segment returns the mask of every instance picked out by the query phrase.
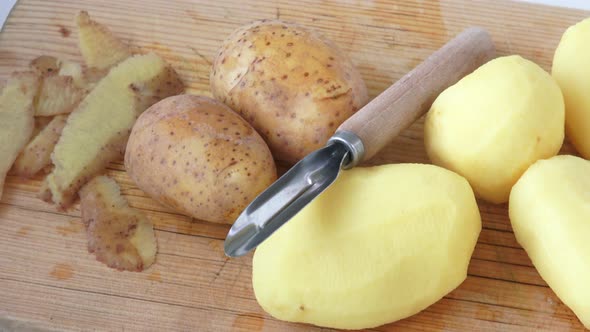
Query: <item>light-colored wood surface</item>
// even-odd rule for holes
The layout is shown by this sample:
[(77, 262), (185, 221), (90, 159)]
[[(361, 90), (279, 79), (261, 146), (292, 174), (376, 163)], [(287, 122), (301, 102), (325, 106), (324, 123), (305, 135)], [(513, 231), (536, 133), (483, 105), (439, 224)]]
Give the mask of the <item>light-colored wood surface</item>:
[[(160, 206), (135, 187), (123, 170), (122, 163), (113, 163), (108, 171), (120, 184), (131, 205), (143, 209), (155, 223), (160, 250), (155, 265), (143, 273), (114, 272), (95, 260), (86, 250), (85, 239), (78, 209), (63, 214), (35, 197), (41, 178), (25, 180), (9, 176), (0, 207), (0, 327), (35, 327), (64, 330), (221, 331), (321, 331), (313, 326), (280, 322), (265, 314), (257, 304), (251, 286), (251, 256), (229, 260), (223, 256), (222, 241), (229, 227), (189, 219)], [(0, 34), (0, 78), (4, 79), (13, 70), (25, 67), (32, 57), (42, 54), (54, 54), (80, 61), (72, 19), (78, 10), (85, 9), (96, 19), (108, 25), (118, 35), (134, 44), (157, 52), (171, 62), (194, 93), (208, 94), (208, 77), (211, 60), (222, 39), (238, 26), (255, 19), (280, 17), (316, 28), (349, 52), (366, 81), (373, 98), (467, 26), (480, 25), (490, 31), (500, 54), (519, 53), (549, 70), (553, 53), (564, 28), (590, 15), (586, 12), (538, 6), (518, 2), (453, 0), (435, 1), (251, 1), (227, 0), (205, 1), (181, 0), (77, 1), (20, 0)], [(460, 287), (420, 314), (396, 323), (373, 329), (377, 331), (580, 331), (582, 326), (570, 310), (563, 305), (538, 274), (512, 233), (506, 207), (480, 203), (484, 226), (469, 268), (469, 277)], [(427, 162), (422, 141), (422, 124), (419, 120), (369, 163)], [(567, 143), (563, 152), (573, 152)]]

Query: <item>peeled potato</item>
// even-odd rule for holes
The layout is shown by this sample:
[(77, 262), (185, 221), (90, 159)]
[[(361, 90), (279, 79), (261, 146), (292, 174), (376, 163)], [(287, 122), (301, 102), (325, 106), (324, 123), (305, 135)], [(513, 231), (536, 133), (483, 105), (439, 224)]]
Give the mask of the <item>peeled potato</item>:
[(340, 124), (368, 102), (368, 98), (365, 83), (348, 57), (332, 43), (314, 31), (299, 25), (276, 21), (258, 21), (237, 30), (225, 40), (213, 64), (210, 80), (213, 95), (236, 111), (256, 129), (268, 144), (275, 158), (289, 162), (295, 162), (314, 150), (323, 146)]
[(253, 260), (253, 286), (256, 298), (263, 309), (278, 319), (335, 328), (352, 329), (370, 328), (401, 319), (417, 313), (429, 306), (457, 287), (466, 277), (468, 264), (481, 228), (481, 220), (473, 192), (465, 179), (454, 173), (433, 165), (400, 164), (366, 168), (356, 168), (342, 173), (336, 182), (285, 225), (257, 248)]
[(276, 179), (276, 170), (270, 151), (262, 139), (250, 125), (222, 103), (209, 98), (190, 95), (181, 95), (168, 98), (154, 105), (141, 115), (133, 128), (126, 148), (125, 165), (129, 175), (139, 187), (156, 200), (174, 209), (198, 219), (214, 222), (232, 223), (243, 209), (263, 190)]
[(566, 132), (569, 139), (581, 155), (587, 159), (590, 159), (590, 46), (590, 17), (569, 28), (564, 34), (556, 50), (553, 61), (552, 75), (556, 80), (561, 88), (564, 97), (566, 109)]
[(557, 154), (563, 142), (565, 113), (562, 94), (557, 84), (550, 75), (534, 63), (519, 56), (508, 56), (492, 60), (444, 91), (434, 102), (426, 118), (424, 130), (424, 138), (426, 150), (432, 162), (463, 175), (469, 181), (477, 196), (493, 203), (502, 203), (508, 200), (510, 189), (527, 168), (537, 160), (551, 157)]
[(590, 328), (590, 263), (590, 161), (574, 156), (557, 156), (550, 159), (538, 161), (528, 169), (513, 188), (510, 197), (509, 211), (511, 223), (517, 240), (526, 251), (542, 277), (562, 301), (573, 310), (586, 328)]

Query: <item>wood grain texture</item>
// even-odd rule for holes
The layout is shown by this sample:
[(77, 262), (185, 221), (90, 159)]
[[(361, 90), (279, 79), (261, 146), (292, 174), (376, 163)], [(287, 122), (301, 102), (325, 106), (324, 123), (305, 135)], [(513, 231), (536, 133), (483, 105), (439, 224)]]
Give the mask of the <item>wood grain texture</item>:
[[(119, 37), (162, 55), (175, 67), (194, 93), (208, 95), (208, 78), (211, 60), (222, 40), (235, 28), (256, 19), (279, 18), (300, 23), (318, 29), (351, 56), (367, 83), (371, 97), (376, 96), (466, 27), (476, 25), (489, 30), (500, 54), (521, 54), (549, 70), (554, 50), (565, 28), (590, 15), (586, 12), (546, 7), (510, 1), (426, 0), (394, 1), (325, 1), (153, 0), (146, 1), (20, 0), (0, 34), (0, 79), (5, 79), (13, 69), (24, 68), (31, 59), (40, 54), (59, 55), (71, 60), (81, 61), (73, 19), (79, 9), (88, 10), (94, 18), (108, 25)], [(251, 256), (229, 260), (223, 254), (223, 241), (229, 226), (192, 220), (157, 204), (134, 185), (118, 162), (110, 165), (108, 173), (120, 183), (122, 191), (132, 206), (142, 209), (155, 224), (160, 250), (156, 263), (144, 273), (116, 272), (96, 261), (87, 251), (78, 209), (64, 214), (36, 198), (41, 177), (25, 180), (9, 176), (0, 205), (0, 327), (71, 330), (148, 331), (329, 331), (307, 325), (280, 322), (265, 314), (257, 304), (251, 286)], [(582, 331), (583, 327), (569, 309), (563, 305), (538, 274), (512, 233), (505, 205), (493, 205), (480, 202), (483, 229), (470, 266), (468, 279), (453, 292), (418, 315), (373, 330), (383, 331)], [(403, 133), (368, 163), (428, 162), (422, 143), (423, 123), (421, 119)], [(566, 143), (562, 153), (574, 153)]]

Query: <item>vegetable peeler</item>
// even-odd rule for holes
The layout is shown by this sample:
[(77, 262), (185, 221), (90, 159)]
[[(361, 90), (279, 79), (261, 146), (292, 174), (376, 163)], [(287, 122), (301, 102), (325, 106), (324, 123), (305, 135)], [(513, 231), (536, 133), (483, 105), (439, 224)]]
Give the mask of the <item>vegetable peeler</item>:
[(300, 161), (257, 197), (241, 214), (230, 229), (224, 244), (225, 255), (235, 257), (244, 255), (260, 244), (294, 216), (335, 181), (340, 171), (349, 169), (372, 157), (396, 136), (427, 111), (436, 97), (444, 90), (495, 56), (495, 48), (489, 33), (481, 28), (473, 27), (465, 30), (370, 102), (342, 124), (328, 141), (325, 147), (313, 152)]

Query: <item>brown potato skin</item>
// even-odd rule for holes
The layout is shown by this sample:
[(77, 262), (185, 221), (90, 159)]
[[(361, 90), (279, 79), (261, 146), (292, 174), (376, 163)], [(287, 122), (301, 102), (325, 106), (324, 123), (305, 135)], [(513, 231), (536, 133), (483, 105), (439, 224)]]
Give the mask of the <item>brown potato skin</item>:
[(40, 76), (43, 77), (51, 76), (57, 74), (60, 68), (61, 64), (61, 60), (55, 57), (46, 55), (42, 55), (34, 59), (30, 62), (30, 68)]
[(51, 160), (50, 156), (60, 136), (67, 119), (67, 115), (57, 115), (36, 135), (32, 136), (32, 138), (23, 149), (15, 161), (11, 170), (11, 174), (29, 178), (51, 165)]
[(121, 195), (119, 185), (112, 179), (105, 176), (97, 176), (90, 181), (79, 191), (81, 216), (87, 231), (88, 251), (96, 256), (96, 259), (110, 267), (118, 270), (141, 271), (154, 263), (157, 250), (157, 242), (154, 234), (153, 225), (142, 212), (129, 206), (127, 200)]
[(183, 213), (198, 219), (220, 223), (233, 223), (241, 211), (263, 190), (276, 180), (276, 168), (269, 149), (258, 133), (242, 118), (222, 103), (210, 98), (191, 95), (180, 95), (167, 98), (155, 104), (140, 116), (133, 128), (127, 145), (125, 157), (125, 166), (129, 175), (139, 187), (157, 201)]
[(333, 44), (314, 31), (301, 26), (280, 21), (258, 21), (237, 30), (225, 40), (214, 61), (210, 77), (211, 90), (215, 98), (224, 102), (241, 115), (258, 131), (268, 144), (276, 159), (293, 163), (299, 160), (309, 153), (323, 146), (339, 125), (367, 103), (368, 97), (364, 81), (348, 57)]

